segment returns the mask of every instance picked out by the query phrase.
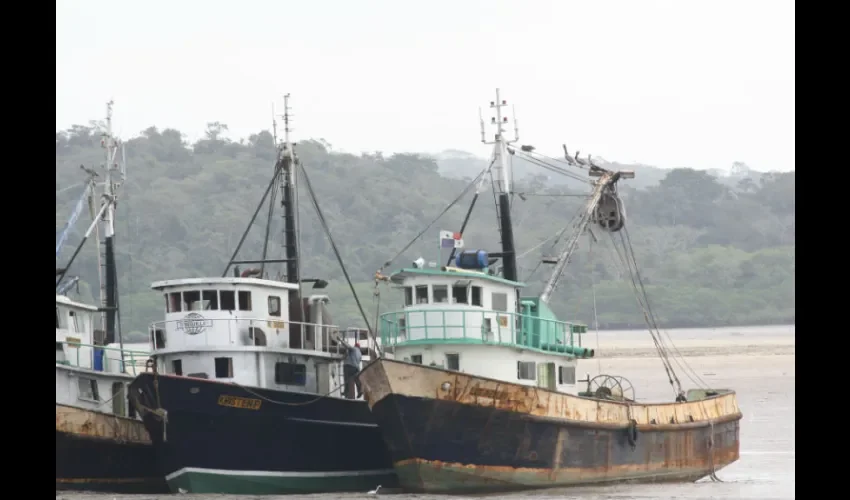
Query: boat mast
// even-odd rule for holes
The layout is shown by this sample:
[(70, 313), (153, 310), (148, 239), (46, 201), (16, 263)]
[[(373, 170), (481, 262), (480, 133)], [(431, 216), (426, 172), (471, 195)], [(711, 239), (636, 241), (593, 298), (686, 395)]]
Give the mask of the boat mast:
[[(101, 144), (105, 151), (105, 166), (104, 201), (106, 208), (102, 218), (104, 229), (104, 283), (103, 306), (105, 318), (105, 331), (106, 335), (105, 344), (118, 339), (123, 358), (123, 339), (117, 323), (118, 296), (117, 283), (117, 275), (114, 246), (114, 235), (115, 211), (118, 191), (125, 179), (126, 173), (123, 158), (123, 148), (120, 142), (114, 138), (112, 128), (112, 111), (113, 101), (108, 101), (107, 106), (106, 125)], [(121, 370), (125, 370), (122, 361)], [(121, 158), (118, 157), (120, 150)]]
[(503, 278), (512, 281), (517, 281), (517, 263), (510, 209), (511, 180), (512, 174), (508, 149), (508, 145), (517, 142), (519, 138), (515, 117), (514, 121), (514, 139), (508, 140), (505, 136), (505, 126), (508, 121), (507, 116), (502, 117), (502, 108), (507, 106), (507, 101), (500, 98), (500, 89), (496, 88), (496, 100), (490, 102), (490, 108), (494, 110), (495, 116), (491, 117), (491, 124), (496, 125), (497, 130), (493, 141), (487, 141), (483, 120), (481, 124), (482, 128), (482, 143), (494, 145), (493, 156), (494, 188), (498, 193), (499, 222), (501, 233), (501, 239), (503, 270)]
[(296, 174), (295, 170), (296, 160), (293, 149), (293, 145), (290, 140), (290, 113), (289, 100), (290, 94), (286, 93), (284, 97), (284, 140), (281, 157), (282, 167), (280, 180), (281, 202), (284, 220), (284, 238), (286, 262), (286, 281), (299, 285), (298, 301), (301, 299), (300, 288), (300, 269), (298, 251), (297, 230), (297, 209), (295, 201), (296, 183)]
[[(98, 288), (99, 292), (98, 296), (100, 305), (104, 306), (106, 302), (104, 263), (104, 257), (102, 254), (103, 245), (101, 237), (103, 216), (107, 207), (104, 203), (98, 211), (97, 207), (99, 198), (103, 198), (97, 193), (97, 185), (96, 178), (98, 175), (94, 169), (86, 169), (83, 165), (82, 168), (90, 175), (89, 210), (93, 220), (94, 236), (94, 247), (98, 272)], [(98, 328), (102, 330), (105, 328), (106, 316), (101, 314), (99, 318)]]
[[(242, 264), (261, 264), (260, 269), (250, 270), (252, 274), (259, 273), (262, 279), (266, 264), (277, 263), (286, 263), (283, 281), (299, 285), (298, 296), (299, 302), (301, 298), (300, 284), (305, 281), (318, 282), (322, 280), (313, 279), (303, 280), (300, 275), (297, 208), (296, 173), (298, 159), (294, 152), (294, 146), (290, 139), (291, 127), (291, 118), (288, 93), (284, 97), (284, 139), (278, 148), (276, 137), (277, 124), (273, 116), (273, 128), (277, 152), (274, 174), (256, 208), (254, 213), (221, 276), (226, 276), (230, 267)], [(266, 258), (270, 235), (268, 231), (275, 205), (275, 194), (269, 202), (269, 222), (263, 244), (262, 258), (258, 260), (235, 260), (260, 210), (275, 187), (280, 192), (284, 223), (283, 228), (285, 259), (270, 259)]]
[[(102, 340), (104, 344), (114, 342), (117, 334), (123, 359), (123, 340), (118, 323), (118, 303), (117, 276), (114, 247), (114, 225), (116, 204), (119, 190), (126, 178), (126, 171), (123, 144), (112, 135), (112, 111), (113, 101), (108, 101), (105, 129), (102, 133), (101, 146), (105, 151), (105, 162), (102, 166), (105, 170), (105, 177), (101, 199), (101, 204), (98, 210), (94, 210), (98, 196), (95, 178), (99, 176), (93, 169), (83, 168), (89, 175), (89, 202), (93, 220), (64, 269), (57, 273), (57, 289), (88, 238), (94, 231), (98, 264), (98, 274), (100, 285), (101, 311), (103, 315), (101, 319), (105, 332), (105, 338), (95, 340)], [(100, 240), (101, 231), (105, 237), (102, 246)], [(125, 370), (122, 361), (121, 370)]]

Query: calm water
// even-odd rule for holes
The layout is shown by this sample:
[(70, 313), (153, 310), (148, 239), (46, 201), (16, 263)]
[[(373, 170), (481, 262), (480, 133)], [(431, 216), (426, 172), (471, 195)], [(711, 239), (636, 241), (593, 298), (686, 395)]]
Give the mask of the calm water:
[[(581, 499), (585, 500), (624, 499), (757, 499), (761, 500), (795, 498), (795, 326), (761, 327), (670, 330), (669, 334), (683, 358), (672, 361), (684, 388), (694, 387), (697, 376), (713, 388), (735, 388), (744, 417), (741, 424), (741, 457), (738, 462), (717, 473), (723, 483), (704, 482), (672, 485), (639, 485), (561, 489), (502, 495), (487, 495), (487, 499)], [(671, 400), (673, 395), (660, 361), (653, 354), (652, 341), (645, 331), (587, 333), (583, 342), (584, 346), (597, 347), (602, 358), (580, 362), (579, 373), (623, 375), (632, 382), (638, 400)], [(220, 495), (179, 495), (180, 499), (193, 500), (264, 498), (309, 498), (314, 499), (373, 498), (364, 494), (338, 494), (277, 497), (239, 497)], [(175, 498), (170, 496), (79, 494), (57, 493), (57, 499), (82, 500)], [(435, 495), (385, 495), (398, 500), (448, 498)]]

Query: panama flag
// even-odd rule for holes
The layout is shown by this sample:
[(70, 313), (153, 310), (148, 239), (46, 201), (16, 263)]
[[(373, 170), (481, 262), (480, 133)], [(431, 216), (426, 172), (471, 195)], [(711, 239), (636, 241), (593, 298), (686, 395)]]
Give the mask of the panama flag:
[(448, 231), (440, 231), (440, 248), (463, 248), (463, 242), (461, 233)]

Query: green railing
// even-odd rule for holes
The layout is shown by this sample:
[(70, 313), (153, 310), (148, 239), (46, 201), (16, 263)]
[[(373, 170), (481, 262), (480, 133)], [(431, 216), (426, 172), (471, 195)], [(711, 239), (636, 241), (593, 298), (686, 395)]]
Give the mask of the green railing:
[[(145, 364), (151, 353), (123, 349), (123, 361), (120, 348), (100, 346), (75, 342), (57, 341), (56, 345), (62, 344), (63, 351), (57, 350), (56, 364), (60, 364), (93, 370), (95, 366), (94, 357), (96, 352), (102, 351), (103, 367), (102, 372), (119, 373), (123, 372), (135, 376), (139, 372), (144, 371)], [(84, 353), (82, 348), (89, 348)], [(63, 359), (59, 359), (61, 351)], [(122, 361), (124, 366), (122, 371)]]
[(387, 313), (380, 316), (378, 329), (383, 346), (394, 346), (441, 343), (505, 345), (580, 357), (593, 357), (593, 350), (581, 347), (577, 337), (588, 330), (585, 325), (530, 315), (480, 309), (411, 308), (403, 311)]

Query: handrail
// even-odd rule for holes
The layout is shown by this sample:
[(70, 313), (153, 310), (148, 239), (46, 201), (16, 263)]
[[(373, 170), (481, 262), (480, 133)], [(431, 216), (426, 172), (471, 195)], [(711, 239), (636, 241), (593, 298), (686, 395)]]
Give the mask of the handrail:
[[(316, 335), (322, 335), (322, 346), (321, 351), (340, 355), (344, 353), (344, 347), (337, 341), (335, 347), (331, 345), (335, 339), (334, 333), (339, 334), (343, 331), (337, 325), (312, 323), (279, 319), (273, 317), (261, 318), (235, 318), (231, 317), (223, 318), (204, 318), (198, 321), (203, 321), (203, 328), (197, 333), (203, 333), (206, 345), (216, 345), (209, 342), (209, 331), (215, 329), (216, 323), (227, 322), (227, 329), (228, 341), (232, 346), (233, 336), (241, 328), (276, 329), (287, 330), (289, 326), (297, 325), (309, 327), (300, 329), (300, 347), (289, 346), (288, 349), (315, 350), (306, 348), (307, 333), (312, 329), (314, 335), (314, 347)], [(179, 319), (163, 320), (150, 323), (149, 334), (161, 329), (166, 336), (169, 330), (180, 329), (180, 324), (184, 324), (188, 320), (184, 317)], [(255, 334), (252, 338), (252, 345), (256, 347), (264, 347), (264, 344), (257, 344), (257, 338)], [(153, 352), (166, 348), (158, 348), (153, 344)], [(234, 324), (238, 325), (237, 329), (232, 328)], [(164, 343), (168, 345), (167, 336)]]
[[(56, 360), (56, 364), (61, 364), (69, 366), (94, 370), (94, 357), (96, 352), (100, 351), (104, 353), (103, 358), (103, 373), (128, 373), (134, 376), (138, 374), (137, 368), (144, 370), (144, 366), (151, 353), (104, 346), (71, 341), (56, 341), (57, 344), (62, 344), (65, 360)], [(80, 363), (81, 358), (80, 347), (93, 349), (87, 356), (89, 365), (85, 366)], [(75, 364), (69, 360), (68, 352), (63, 346), (75, 348), (76, 352)], [(109, 352), (123, 352), (123, 357), (111, 358), (105, 354)], [(109, 370), (110, 364), (110, 360), (120, 364), (117, 372)], [(133, 368), (131, 374), (129, 367)], [(137, 366), (140, 362), (141, 366)], [(127, 358), (129, 354), (129, 361)]]
[[(312, 323), (288, 320), (278, 319), (271, 317), (264, 318), (246, 317), (239, 317), (237, 318), (230, 317), (226, 318), (205, 318), (202, 320), (213, 322), (219, 321), (236, 322), (242, 322), (246, 321), (266, 323), (273, 323), (294, 324), (312, 326), (316, 326), (324, 328), (328, 328), (334, 330), (341, 331), (339, 325)], [(186, 321), (185, 318), (181, 319), (163, 320), (151, 323), (151, 326), (158, 325), (162, 325), (168, 323), (178, 323)]]
[(379, 331), (384, 348), (395, 346), (439, 343), (500, 345), (530, 349), (551, 353), (583, 356), (591, 353), (587, 350), (575, 345), (576, 336), (587, 332), (587, 327), (583, 324), (539, 317), (525, 314), (483, 309), (421, 307), (385, 313), (379, 317)]

